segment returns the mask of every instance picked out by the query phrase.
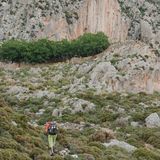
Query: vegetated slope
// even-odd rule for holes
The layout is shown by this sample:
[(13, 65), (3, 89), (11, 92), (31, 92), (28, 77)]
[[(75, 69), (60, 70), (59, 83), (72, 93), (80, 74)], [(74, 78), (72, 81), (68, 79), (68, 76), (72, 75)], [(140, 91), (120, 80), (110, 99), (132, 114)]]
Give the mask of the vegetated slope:
[[(85, 93), (80, 95), (81, 99), (87, 100), (96, 104), (96, 110), (86, 113), (67, 114), (64, 112), (62, 117), (52, 117), (59, 119), (60, 133), (58, 136), (57, 148), (60, 152), (61, 156), (57, 154), (54, 158), (49, 156), (47, 152), (47, 144), (43, 141), (42, 134), (39, 129), (32, 127), (34, 126), (27, 125), (27, 121), (24, 115), (15, 112), (1, 99), (0, 107), (1, 113), (0, 152), (0, 159), (5, 160), (31, 160), (29, 159), (38, 160), (74, 160), (73, 155), (77, 155), (79, 160), (86, 160), (90, 159), (101, 160), (109, 160), (111, 159), (116, 160), (120, 159), (133, 160), (159, 160), (160, 156), (160, 143), (159, 138), (160, 132), (158, 128), (147, 128), (141, 125), (144, 119), (145, 115), (144, 113), (139, 114), (139, 110), (143, 109), (143, 105), (146, 105), (150, 108), (145, 112), (148, 114), (153, 111), (158, 111), (158, 94), (152, 95), (138, 94), (140, 95), (129, 95), (125, 97), (119, 94), (93, 95), (94, 94)], [(123, 145), (119, 147), (117, 146), (105, 147), (102, 143), (108, 143), (112, 138), (120, 140), (119, 142), (127, 142), (131, 145), (130, 147), (134, 146), (139, 148), (130, 152), (125, 149)], [(127, 121), (117, 118), (123, 115), (127, 116), (132, 113), (132, 118), (137, 121), (138, 121), (140, 126), (135, 127), (130, 125), (131, 119)], [(145, 102), (146, 104), (134, 105), (135, 102)], [(44, 118), (44, 114), (39, 116), (33, 118)], [(65, 154), (61, 154), (64, 148), (67, 149)], [(132, 104), (137, 111), (133, 113)], [(34, 115), (34, 111), (30, 111), (30, 114)], [(65, 121), (71, 122), (73, 123), (64, 123)], [(42, 106), (45, 110), (47, 106)], [(47, 114), (51, 117), (51, 112)], [(112, 130), (107, 129), (109, 126)], [(20, 101), (16, 105), (20, 105)], [(38, 107), (37, 103), (34, 107)], [(157, 107), (153, 107), (154, 103)], [(106, 105), (110, 105), (110, 107), (106, 107)], [(121, 113), (123, 109), (125, 113)], [(144, 100), (148, 99), (147, 103)], [(83, 123), (79, 124), (78, 121)], [(46, 100), (41, 102), (45, 102)], [(13, 107), (15, 107), (12, 103)]]
[[(0, 69), (0, 93), (13, 109), (30, 117), (27, 121), (31, 126), (42, 125), (47, 121), (51, 119), (57, 120), (61, 129), (60, 130), (57, 146), (58, 152), (61, 156), (56, 155), (55, 159), (72, 160), (74, 155), (78, 156), (77, 160), (86, 160), (90, 159), (101, 160), (153, 160), (160, 160), (160, 140), (159, 142), (160, 130), (159, 126), (160, 122), (159, 116), (160, 114), (159, 72), (159, 58), (157, 53), (153, 52), (149, 46), (140, 42), (129, 41), (123, 44), (115, 44), (101, 54), (94, 57), (80, 58), (75, 58), (70, 61), (56, 64), (46, 64), (34, 66), (24, 66), (15, 69), (6, 65)], [(36, 148), (46, 150), (47, 145), (43, 140), (41, 146), (36, 146), (38, 142), (27, 139), (33, 145), (31, 148)], [(51, 159), (46, 152), (42, 155), (38, 155), (39, 159)], [(27, 151), (20, 151), (31, 156), (30, 150), (30, 145)], [(151, 115), (153, 122), (148, 122), (146, 118)], [(34, 135), (28, 125), (27, 129), (23, 129)], [(18, 124), (22, 124), (17, 120), (13, 116), (13, 120)], [(12, 118), (5, 116), (10, 122)], [(65, 155), (61, 152), (66, 148)], [(147, 94), (143, 92), (148, 92), (153, 94)], [(116, 146), (111, 146), (114, 142)], [(148, 127), (152, 124), (152, 128)], [(29, 146), (24, 145), (25, 148)]]
[(3, 160), (15, 160), (13, 159), (20, 160), (30, 160), (35, 158), (36, 159), (44, 159), (40, 157), (42, 156), (40, 155), (48, 153), (47, 152), (47, 148), (46, 144), (44, 140), (44, 136), (42, 130), (38, 127), (35, 128), (27, 123), (29, 120), (28, 116), (24, 115), (25, 114), (20, 114), (12, 110), (12, 109), (0, 96), (0, 159)]

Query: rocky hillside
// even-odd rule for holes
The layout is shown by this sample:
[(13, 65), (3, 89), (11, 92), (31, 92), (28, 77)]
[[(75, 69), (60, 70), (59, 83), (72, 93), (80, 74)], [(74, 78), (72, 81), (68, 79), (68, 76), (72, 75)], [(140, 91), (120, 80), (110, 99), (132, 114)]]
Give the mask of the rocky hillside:
[[(0, 41), (13, 38), (30, 40), (44, 38), (59, 40), (66, 38), (69, 39), (74, 39), (87, 32), (96, 32), (101, 31), (108, 35), (111, 43), (110, 47), (102, 53), (90, 57), (80, 58), (74, 58), (57, 63), (49, 64), (25, 64), (18, 61), (21, 66), (17, 64), (8, 64), (0, 62), (0, 160), (91, 160), (160, 160), (160, 51), (160, 0), (0, 0)], [(47, 144), (47, 137), (44, 135), (42, 126), (49, 120), (57, 120), (59, 128), (58, 140), (56, 144), (57, 152), (54, 157), (49, 156)], [(35, 53), (39, 55), (40, 46)], [(102, 42), (99, 38), (95, 42)], [(25, 52), (29, 57), (31, 53)], [(24, 51), (28, 51), (27, 45)], [(80, 46), (84, 49), (84, 44)], [(15, 49), (19, 55), (20, 52)], [(68, 44), (66, 48), (69, 49)]]
[(160, 0), (119, 0), (119, 1), (121, 8), (122, 13), (125, 18), (126, 16), (128, 20), (129, 18), (130, 23), (128, 32), (128, 36), (132, 39), (138, 39), (143, 41), (149, 44), (155, 48), (159, 49), (160, 47)]
[[(45, 137), (41, 131), (39, 127), (35, 128), (27, 123), (30, 119), (28, 117), (23, 115), (24, 114), (19, 114), (12, 110), (10, 105), (9, 107), (2, 97), (0, 97), (0, 148), (0, 159), (3, 160), (14, 160), (12, 159), (20, 160), (29, 160), (33, 159), (39, 155), (39, 158), (39, 159), (43, 159), (43, 156), (46, 157), (48, 156), (47, 151), (47, 146), (44, 140)], [(45, 155), (41, 156), (40, 155), (44, 154)]]
[[(69, 160), (75, 159), (82, 160), (140, 160), (160, 160), (160, 143), (159, 139), (160, 133), (160, 66), (158, 54), (153, 51), (148, 45), (140, 42), (130, 41), (123, 43), (119, 43), (112, 45), (105, 51), (97, 56), (84, 58), (74, 58), (66, 62), (54, 64), (45, 64), (32, 66), (22, 65), (20, 69), (13, 64), (6, 65), (1, 63), (0, 76), (0, 93), (9, 106), (21, 114), (23, 119), (24, 114), (30, 118), (24, 120), (22, 125), (20, 119), (17, 120), (13, 111), (6, 111), (6, 105), (2, 105), (1, 117), (5, 118), (5, 124), (9, 122), (13, 125), (19, 125), (19, 129), (24, 127), (24, 130), (29, 133), (22, 136), (23, 132), (17, 133), (19, 130), (15, 134), (12, 129), (4, 128), (3, 124), (0, 141), (4, 142), (8, 137), (11, 138), (9, 145), (14, 146), (23, 145), (27, 141), (29, 142), (24, 146), (26, 150), (17, 149), (16, 152), (6, 144), (0, 147), (3, 152), (0, 155), (4, 160), (6, 153), (15, 155), (19, 154), (32, 160), (34, 154), (34, 160), (52, 159)], [(57, 145), (58, 153), (54, 158), (48, 156), (47, 151), (46, 139), (36, 127), (40, 126), (50, 119), (54, 119), (59, 123), (60, 131)], [(32, 148), (39, 150), (32, 154)], [(10, 133), (4, 135), (3, 129)], [(6, 160), (13, 160), (13, 158), (6, 158)], [(32, 129), (36, 129), (33, 134)], [(38, 136), (37, 140), (34, 136)], [(17, 140), (17, 135), (20, 135)]]
[[(33, 69), (26, 73), (31, 78), (33, 74), (36, 79), (34, 80), (30, 79), (30, 83), (36, 83), (32, 86), (37, 86), (42, 85), (43, 80), (46, 83), (45, 76), (50, 80), (53, 85), (58, 86), (58, 90), (62, 90), (66, 91), (70, 93), (75, 93), (81, 91), (81, 92), (92, 89), (97, 93), (106, 92), (122, 92), (137, 93), (141, 92), (152, 93), (155, 91), (160, 92), (160, 58), (158, 53), (153, 50), (149, 46), (144, 43), (132, 41), (128, 41), (124, 43), (117, 43), (113, 45), (108, 49), (102, 53), (98, 55), (93, 57), (81, 58), (74, 58), (67, 62), (63, 63), (58, 63), (54, 65), (52, 73), (48, 72), (49, 68), (45, 66), (44, 71), (45, 75), (39, 78), (40, 75), (43, 74), (43, 70), (39, 68)], [(13, 77), (9, 74), (6, 79), (9, 80), (11, 77), (11, 82)], [(29, 90), (26, 87), (26, 94)], [(3, 66), (3, 63), (0, 64)]]
[(127, 39), (134, 39), (142, 40), (147, 43), (152, 45), (154, 48), (159, 49), (160, 47), (160, 15), (159, 11), (160, 1), (158, 0), (101, 0), (54, 0), (56, 1), (48, 0), (31, 0), (27, 1), (23, 0), (1, 0), (0, 7), (0, 39), (2, 40), (11, 38), (30, 39), (46, 37), (52, 39), (59, 40), (65, 38), (71, 39), (76, 38), (86, 32), (90, 32), (94, 33), (98, 31), (102, 31), (107, 34), (112, 42), (123, 41)]
[[(63, 38), (67, 38), (71, 39), (76, 38), (86, 32), (93, 32), (102, 31), (108, 34), (110, 38), (115, 40), (126, 39), (126, 35), (127, 25), (123, 21), (121, 17), (120, 8), (117, 0), (97, 0), (99, 1), (91, 0), (74, 0), (76, 1), (68, 0), (58, 0), (54, 1), (50, 0), (26, 1), (17, 0), (11, 1), (5, 0), (1, 5), (0, 11), (2, 9), (1, 16), (1, 22), (2, 22), (0, 27), (1, 31), (1, 39), (10, 37), (30, 39), (38, 37), (38, 38), (42, 37), (46, 37), (53, 38), (58, 40)], [(114, 32), (115, 29), (119, 32)]]

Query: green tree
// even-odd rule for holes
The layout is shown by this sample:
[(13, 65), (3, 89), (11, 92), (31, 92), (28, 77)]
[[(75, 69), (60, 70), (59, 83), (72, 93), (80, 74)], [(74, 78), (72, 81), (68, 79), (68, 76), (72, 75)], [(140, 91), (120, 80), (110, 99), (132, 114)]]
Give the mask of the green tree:
[(21, 62), (25, 62), (27, 61), (26, 56), (28, 53), (29, 47), (27, 42), (18, 40), (10, 40), (5, 42), (4, 42), (1, 47), (0, 50), (0, 59), (4, 61), (7, 61), (16, 62), (20, 64)]
[(67, 59), (69, 59), (73, 57), (82, 57), (91, 56), (99, 53), (105, 50), (109, 45), (108, 37), (104, 34), (104, 33), (100, 32), (96, 34), (88, 33), (87, 33), (75, 40), (70, 41), (66, 40), (58, 41), (51, 41), (46, 39), (42, 39), (35, 41), (30, 42), (17, 40), (10, 40), (3, 43), (0, 47), (0, 60), (7, 61), (15, 62), (19, 63), (23, 62), (32, 63), (39, 63), (50, 62), (63, 61)]
[(49, 40), (45, 39), (41, 39), (41, 40), (30, 42), (29, 43), (29, 53), (27, 55), (27, 61), (31, 63), (43, 63), (49, 61), (49, 58), (51, 54), (51, 47), (52, 49), (51, 42)]

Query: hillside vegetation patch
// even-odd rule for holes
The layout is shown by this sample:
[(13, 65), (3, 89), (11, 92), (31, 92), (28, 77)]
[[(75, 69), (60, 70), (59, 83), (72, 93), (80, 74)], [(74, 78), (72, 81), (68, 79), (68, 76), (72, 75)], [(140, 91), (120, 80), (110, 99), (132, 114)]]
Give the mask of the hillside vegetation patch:
[(63, 61), (67, 59), (69, 59), (73, 57), (82, 57), (91, 56), (100, 53), (106, 49), (109, 45), (108, 37), (107, 37), (104, 33), (100, 32), (96, 34), (87, 33), (75, 40), (70, 41), (66, 40), (58, 41), (53, 41), (45, 39), (41, 39), (36, 41), (29, 42), (20, 40), (10, 40), (3, 43), (0, 48), (0, 59), (1, 61), (22, 63), (20, 62), (29, 63), (37, 63), (52, 62)]

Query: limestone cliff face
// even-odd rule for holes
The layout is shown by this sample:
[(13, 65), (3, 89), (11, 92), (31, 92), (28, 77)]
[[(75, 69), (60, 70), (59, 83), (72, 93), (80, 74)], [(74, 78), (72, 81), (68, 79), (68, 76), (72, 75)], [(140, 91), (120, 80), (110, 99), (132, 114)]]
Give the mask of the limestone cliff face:
[(29, 39), (47, 37), (47, 38), (59, 40), (65, 38), (71, 39), (76, 38), (86, 32), (90, 32), (95, 33), (99, 31), (102, 31), (108, 35), (112, 42), (122, 41), (127, 39), (128, 30), (128, 26), (126, 21), (122, 18), (119, 3), (115, 0), (77, 0), (73, 1), (67, 0), (68, 1), (61, 0), (63, 1), (58, 0), (54, 1), (50, 0), (37, 0), (35, 1), (31, 0), (27, 1), (23, 0), (3, 0), (0, 7), (1, 12), (0, 19), (0, 39), (8, 39), (13, 37), (16, 38)]
[[(57, 40), (57, 35), (59, 39), (65, 38), (72, 39), (77, 37), (87, 32), (95, 33), (99, 31), (102, 31), (108, 35), (112, 42), (114, 42), (126, 40), (128, 32), (127, 33), (128, 27), (128, 26), (121, 16), (120, 8), (118, 2), (117, 4), (117, 0), (87, 0), (82, 6), (79, 10), (77, 14), (78, 14), (77, 20), (74, 23), (70, 22), (66, 19), (61, 19), (55, 23), (54, 19), (49, 20), (47, 25), (46, 26), (45, 30), (50, 36), (54, 33), (56, 36), (57, 34), (56, 38)], [(53, 27), (56, 26), (56, 29)], [(52, 32), (51, 30), (52, 27)]]
[(47, 38), (51, 39), (60, 40), (65, 38), (69, 39), (73, 39), (78, 37), (86, 32), (90, 32), (94, 33), (100, 31), (102, 31), (109, 36), (111, 42), (115, 42), (122, 41), (129, 39), (140, 40), (149, 44), (154, 48), (158, 50), (160, 49), (160, 0), (73, 0), (14, 0), (0, 0), (0, 40), (3, 40), (12, 38), (25, 39), (29, 40), (37, 38)]
[(100, 31), (102, 31), (108, 35), (112, 42), (122, 41), (127, 39), (127, 34), (128, 26), (125, 20), (122, 18), (119, 3), (118, 4), (117, 0), (87, 0), (83, 7), (81, 7), (81, 8), (78, 15), (79, 15), (79, 19), (76, 23), (72, 25), (73, 33), (71, 33), (71, 37), (76, 37), (84, 33), (85, 32), (89, 32), (94, 33)]

